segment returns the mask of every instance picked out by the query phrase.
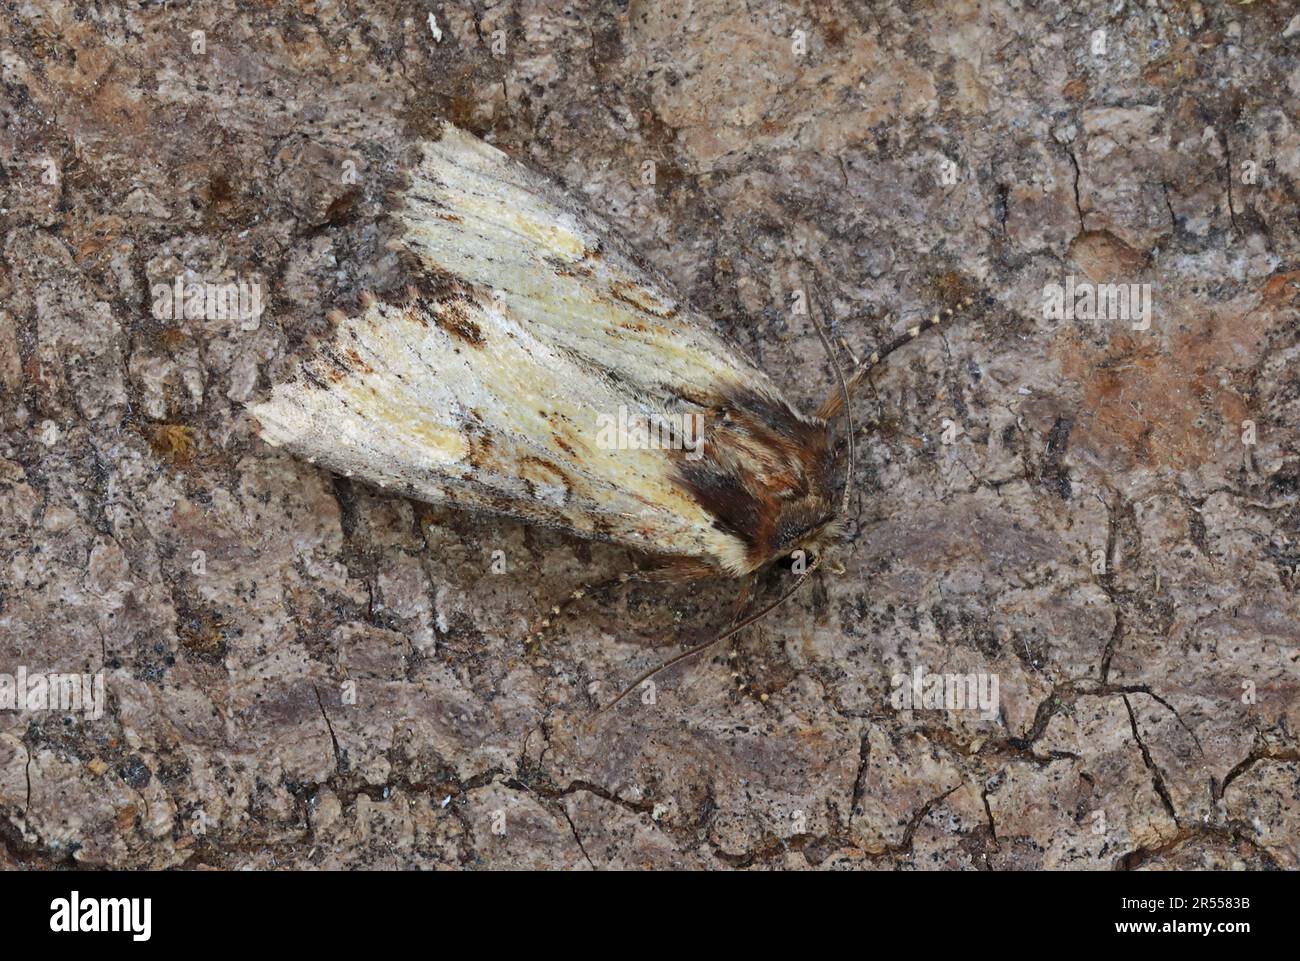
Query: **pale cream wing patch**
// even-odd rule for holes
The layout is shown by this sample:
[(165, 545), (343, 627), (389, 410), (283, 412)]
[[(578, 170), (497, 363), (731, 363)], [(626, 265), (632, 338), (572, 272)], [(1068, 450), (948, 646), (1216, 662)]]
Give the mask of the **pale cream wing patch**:
[(489, 146), (449, 126), (438, 141), (428, 144), (397, 216), (402, 230), (396, 244), (414, 275), (407, 295), (370, 300), (352, 316), (339, 317), (332, 339), (303, 358), (292, 380), (275, 385), (268, 401), (251, 408), (265, 439), (334, 471), (429, 501), (512, 516), (654, 553), (698, 558), (733, 574), (753, 567), (735, 530), (724, 530), (681, 482), (680, 457), (652, 448), (631, 449), (602, 442), (599, 416), (661, 422), (708, 412), (735, 387), (784, 403), (763, 373), (714, 334), (592, 217), (579, 210), (536, 175)]
[(647, 266), (596, 217), (574, 204), (549, 182), (499, 150), (447, 124), (440, 139), (423, 144), (423, 160), (414, 171), (401, 216), (405, 229), (402, 244), (422, 259), (489, 292), (540, 337), (614, 372), (636, 393), (673, 398), (712, 397), (733, 384), (779, 399), (779, 391), (762, 370), (714, 333), (710, 323), (677, 299), (666, 282)]
[(603, 449), (598, 442), (595, 413), (637, 403), (613, 383), (593, 376), (587, 367), (492, 302), (466, 307), (464, 301), (455, 304), (478, 329), (476, 344), (428, 319), (426, 308), (374, 302), (361, 315), (342, 321), (333, 347), (305, 360), (296, 381), (275, 386), (268, 401), (252, 408), (265, 439), (325, 467), (425, 501), (513, 516), (587, 537), (623, 543), (648, 552), (707, 558), (721, 564), (738, 549), (730, 536), (713, 529), (712, 518), (673, 482), (670, 460), (662, 450)]

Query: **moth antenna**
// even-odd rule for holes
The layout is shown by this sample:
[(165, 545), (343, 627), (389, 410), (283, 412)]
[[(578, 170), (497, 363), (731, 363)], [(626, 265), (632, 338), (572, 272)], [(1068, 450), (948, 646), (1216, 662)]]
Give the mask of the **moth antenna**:
[(910, 343), (924, 333), (951, 319), (956, 313), (969, 307), (973, 302), (973, 297), (967, 295), (955, 308), (949, 307), (935, 313), (930, 318), (923, 320), (909, 328), (905, 332), (883, 347), (875, 351), (860, 364), (849, 378), (845, 390), (831, 395), (822, 405), (816, 415), (823, 419), (829, 420), (848, 407), (848, 400), (854, 390), (866, 375), (897, 350)]
[(611, 710), (636, 688), (674, 665), (693, 658), (712, 648), (760, 620), (790, 599), (799, 590), (821, 563), (823, 555), (818, 555), (787, 591), (764, 607), (710, 640), (671, 657), (657, 666), (644, 672), (625, 687), (619, 693), (610, 703), (596, 712), (597, 717)]

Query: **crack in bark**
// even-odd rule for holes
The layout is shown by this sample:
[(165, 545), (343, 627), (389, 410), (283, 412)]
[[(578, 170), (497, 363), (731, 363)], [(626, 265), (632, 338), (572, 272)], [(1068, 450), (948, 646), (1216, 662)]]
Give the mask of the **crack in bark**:
[(1244, 774), (1256, 764), (1263, 761), (1300, 762), (1300, 750), (1293, 748), (1284, 749), (1268, 748), (1253, 748), (1250, 754), (1232, 768), (1224, 778), (1221, 784), (1212, 784), (1212, 797), (1216, 802), (1222, 800), (1229, 786), (1239, 777)]
[(1073, 149), (1068, 149), (1066, 153), (1070, 160), (1074, 170), (1073, 187), (1074, 200), (1081, 232), (1086, 231), (1085, 215), (1081, 205), (1080, 183), (1081, 179), (1081, 169)]
[(1175, 213), (1171, 204), (1169, 186), (1167, 182), (1162, 182), (1161, 185), (1165, 205), (1170, 217), (1171, 227), (1171, 240), (1176, 238), (1178, 233), (1178, 227)]
[(1230, 221), (1234, 232), (1241, 233), (1237, 218), (1233, 193), (1233, 168), (1231, 146), (1225, 131), (1219, 134), (1225, 155), (1226, 187), (1227, 199), (1230, 215)]
[(1127, 711), (1134, 739), (1140, 749), (1144, 764), (1151, 773), (1153, 786), (1169, 816), (1173, 819), (1176, 826), (1182, 826), (1164, 781), (1163, 774), (1155, 763), (1140, 733), (1136, 717), (1126, 693), (1122, 698)]
[(989, 800), (989, 790), (987, 784), (981, 791), (981, 798), (985, 811), (991, 837), (995, 850), (1000, 847), (998, 840), (995, 823)]
[(562, 800), (571, 792), (566, 791), (553, 794), (545, 794), (526, 783), (516, 778), (512, 778), (503, 782), (503, 786), (530, 794), (538, 798), (542, 805), (553, 814), (558, 813), (568, 826), (581, 854), (593, 871), (599, 870), (589, 855), (576, 825), (569, 814)]
[(22, 814), (23, 818), (27, 819), (31, 806), (31, 795), (32, 787), (30, 769), (33, 758), (30, 747), (24, 742), (23, 745), (27, 755), (24, 767), (25, 785), (26, 789), (24, 807)]
[(1138, 848), (1117, 857), (1113, 863), (1114, 869), (1118, 871), (1132, 871), (1140, 869), (1151, 859), (1175, 851), (1189, 841), (1199, 838), (1210, 838), (1225, 844), (1243, 845), (1250, 848), (1273, 870), (1282, 870), (1282, 866), (1270, 852), (1242, 832), (1239, 826), (1234, 824), (1222, 825), (1208, 825), (1183, 826), (1173, 838), (1154, 848)]
[(346, 771), (346, 763), (341, 751), (340, 746), (331, 722), (325, 710), (319, 688), (313, 685), (313, 689), (322, 717), (326, 724), (332, 743), (335, 760), (335, 769), (337, 773), (342, 774)]
[(894, 845), (888, 845), (881, 852), (870, 852), (863, 849), (847, 830), (821, 835), (800, 834), (789, 838), (783, 838), (769, 833), (765, 842), (756, 848), (740, 853), (726, 852), (714, 841), (707, 842), (715, 857), (734, 868), (741, 869), (748, 868), (790, 851), (805, 852), (809, 847), (850, 848), (870, 861), (910, 854), (914, 851), (914, 836), (920, 825), (933, 809), (959, 788), (963, 782), (959, 783), (927, 801), (911, 815), (900, 842)]
[(865, 792), (865, 781), (868, 770), (871, 751), (870, 738), (871, 728), (868, 724), (867, 729), (862, 733), (859, 748), (859, 760), (851, 795), (851, 803), (849, 808), (847, 826), (851, 828), (854, 817), (859, 813), (859, 808)]
[(593, 871), (599, 870), (592, 860), (588, 852), (575, 824), (565, 808), (562, 804), (556, 804), (568, 825), (581, 853)]

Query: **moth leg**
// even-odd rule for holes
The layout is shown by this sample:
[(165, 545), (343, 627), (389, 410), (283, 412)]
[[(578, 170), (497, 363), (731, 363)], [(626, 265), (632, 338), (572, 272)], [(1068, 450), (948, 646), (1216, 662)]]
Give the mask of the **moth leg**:
[(584, 585), (574, 590), (562, 600), (552, 605), (546, 613), (534, 621), (524, 642), (526, 652), (533, 653), (540, 647), (544, 635), (554, 626), (555, 622), (577, 602), (587, 596), (599, 595), (621, 584), (630, 583), (640, 572), (635, 569), (631, 572), (624, 572), (600, 582)]
[(728, 626), (733, 626), (741, 620), (752, 597), (756, 576), (751, 574), (743, 583), (738, 594), (733, 603), (731, 620)]
[(633, 583), (648, 583), (669, 582), (683, 579), (683, 568), (681, 564), (670, 561), (657, 566), (648, 568), (635, 568), (630, 572), (624, 572), (600, 582), (584, 585), (574, 590), (562, 600), (550, 606), (549, 610), (534, 622), (524, 642), (526, 651), (531, 654), (538, 649), (545, 635), (574, 604), (586, 597), (599, 595), (620, 586)]
[[(750, 575), (742, 585), (732, 607), (732, 615), (729, 627), (733, 627), (742, 620), (752, 598), (758, 575)], [(740, 655), (739, 646), (739, 633), (733, 637), (728, 657), (732, 667), (730, 676), (735, 683), (738, 693), (752, 692), (749, 680), (745, 679), (737, 668)], [(767, 701), (767, 694), (762, 694), (760, 700)]]
[[(764, 643), (756, 644), (747, 651), (741, 651), (740, 634), (732, 636), (731, 650), (728, 655), (732, 680), (737, 694), (748, 697), (762, 704), (768, 704), (772, 692), (779, 692), (800, 673), (782, 653), (780, 644)], [(846, 572), (841, 564), (822, 553), (807, 570), (814, 592), (823, 592), (823, 604), (825, 590), (823, 572), (828, 571), (842, 575)], [(756, 572), (744, 588), (747, 595), (757, 592), (761, 574)], [(737, 598), (737, 610), (744, 606), (741, 598)]]
[(730, 627), (711, 639), (682, 651), (641, 674), (621, 691), (617, 696), (596, 713), (603, 714), (614, 708), (633, 690), (649, 679), (681, 662), (692, 659), (704, 653), (765, 617), (793, 597), (816, 571), (822, 562), (824, 555), (819, 554), (790, 587), (773, 600), (758, 610), (745, 616)]
[(677, 583), (716, 578), (720, 576), (718, 569), (706, 562), (698, 559), (685, 557), (675, 557), (664, 561), (661, 565), (646, 572), (650, 576), (647, 579), (662, 583)]
[[(769, 692), (760, 690), (755, 679), (745, 674), (740, 664), (741, 656), (739, 641), (741, 635), (737, 634), (733, 639), (728, 658), (731, 663), (731, 678), (735, 684), (736, 693), (748, 697), (763, 704), (769, 702)], [(733, 625), (741, 619), (756, 586), (758, 575), (754, 575), (744, 586), (733, 610)], [(761, 662), (760, 667), (767, 667), (766, 662)]]
[[(750, 575), (744, 581), (732, 606), (732, 613), (727, 630), (713, 640), (697, 646), (662, 663), (658, 667), (644, 673), (626, 687), (608, 704), (597, 713), (602, 713), (614, 707), (634, 689), (657, 674), (682, 660), (688, 659), (704, 651), (736, 633), (754, 619), (745, 617), (758, 575)], [(671, 564), (670, 568), (675, 570), (676, 579), (681, 579), (685, 573), (682, 564)], [(707, 576), (701, 573), (695, 572), (685, 575), (694, 578)], [(733, 659), (738, 655), (734, 643), (729, 658)], [(739, 674), (732, 672), (732, 678), (738, 678)]]

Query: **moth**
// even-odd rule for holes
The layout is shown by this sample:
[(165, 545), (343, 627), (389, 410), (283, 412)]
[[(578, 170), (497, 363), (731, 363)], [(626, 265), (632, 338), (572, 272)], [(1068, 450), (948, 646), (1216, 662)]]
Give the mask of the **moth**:
[[(448, 123), (420, 151), (391, 204), (394, 235), (387, 247), (399, 264), (398, 281), (362, 295), (356, 309), (331, 313), (332, 333), (315, 342), (251, 412), (263, 439), (332, 471), (429, 503), (508, 516), (584, 538), (620, 544), (656, 559), (658, 575), (666, 578), (745, 577), (799, 550), (811, 559), (793, 586), (756, 614), (735, 616), (730, 630), (656, 668), (698, 654), (761, 617), (800, 587), (837, 539), (849, 492), (847, 477), (839, 473), (831, 424), (864, 374), (888, 354), (941, 319), (938, 313), (864, 361), (847, 380), (836, 363), (837, 389), (811, 417), (797, 410), (762, 369), (729, 344), (609, 227), (526, 166)], [(610, 431), (614, 424), (638, 424), (640, 431)], [(816, 332), (835, 360), (823, 327)], [(851, 470), (852, 428), (845, 434)]]

